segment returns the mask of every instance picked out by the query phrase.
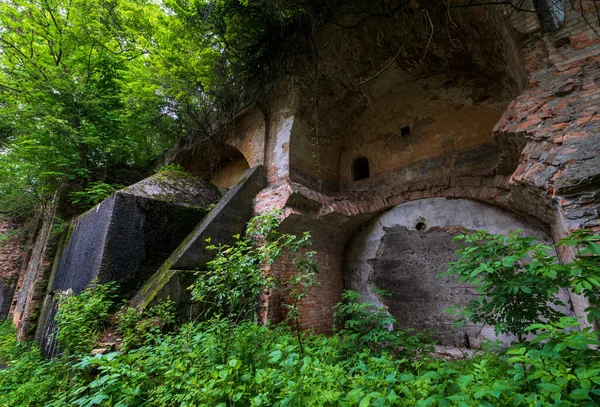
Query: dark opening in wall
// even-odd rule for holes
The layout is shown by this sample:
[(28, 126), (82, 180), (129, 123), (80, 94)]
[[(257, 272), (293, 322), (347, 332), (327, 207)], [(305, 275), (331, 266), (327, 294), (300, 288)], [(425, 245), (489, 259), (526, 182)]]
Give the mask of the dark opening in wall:
[(401, 128), (401, 136), (405, 137), (410, 135), (410, 128), (409, 126), (405, 126)]
[(564, 0), (533, 0), (534, 6), (543, 32), (552, 32), (562, 27), (564, 23), (565, 15), (564, 7), (565, 8)]
[(371, 177), (370, 176), (369, 163), (367, 157), (359, 157), (354, 160), (352, 168), (353, 181), (357, 181)]

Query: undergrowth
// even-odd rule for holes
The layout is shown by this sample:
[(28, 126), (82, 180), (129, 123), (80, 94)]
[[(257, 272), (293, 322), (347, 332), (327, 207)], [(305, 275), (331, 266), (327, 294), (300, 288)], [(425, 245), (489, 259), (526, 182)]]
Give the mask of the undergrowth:
[[(168, 333), (164, 327), (173, 326), (173, 302), (167, 302), (140, 314), (132, 308), (123, 307), (116, 318), (117, 330), (125, 337), (125, 344), (118, 351), (93, 355), (89, 353), (100, 322), (107, 320), (107, 311), (113, 306), (112, 287), (99, 285), (63, 300), (63, 316), (57, 319), (58, 338), (63, 354), (51, 360), (41, 358), (38, 348), (33, 343), (16, 341), (14, 331), (9, 321), (0, 324), (0, 362), (7, 367), (0, 370), (0, 406), (131, 406), (218, 406), (411, 406), (493, 407), (498, 406), (596, 406), (600, 404), (600, 359), (598, 334), (589, 328), (582, 329), (573, 317), (551, 315), (546, 321), (522, 326), (529, 316), (511, 312), (523, 337), (520, 342), (500, 351), (482, 351), (465, 360), (446, 360), (435, 356), (432, 345), (423, 335), (407, 330), (398, 329), (396, 320), (384, 310), (361, 302), (358, 293), (346, 292), (335, 309), (336, 333), (330, 336), (303, 334), (297, 329), (301, 314), (294, 307), (312, 285), (314, 271), (309, 238), (278, 234), (276, 218), (266, 216), (252, 222), (250, 231), (261, 231), (260, 236), (240, 237), (235, 245), (218, 247), (216, 259), (208, 268), (204, 283), (193, 285), (193, 296), (206, 306), (203, 320), (182, 325)], [(465, 275), (470, 264), (480, 268), (472, 275), (484, 278), (484, 273), (542, 273), (552, 278), (554, 265), (547, 261), (542, 272), (525, 257), (542, 254), (529, 251), (521, 239), (505, 241), (480, 234), (472, 238), (475, 247), (480, 246), (488, 256), (484, 268), (475, 260), (479, 258), (471, 248), (452, 267)], [(597, 237), (583, 235), (575, 239), (585, 259), (576, 260), (577, 269), (560, 277), (576, 290), (579, 283), (592, 304), (589, 311), (596, 311), (593, 287), (581, 281), (596, 281)], [(279, 289), (289, 296), (290, 318), (283, 324), (268, 326), (257, 317), (260, 302), (254, 299), (265, 289)], [(284, 253), (291, 254), (302, 278), (285, 280), (260, 271)], [(496, 264), (492, 252), (506, 254), (516, 248), (519, 255)], [(76, 326), (78, 320), (88, 318), (91, 308), (102, 314), (94, 321), (81, 321), (89, 333)], [(471, 303), (468, 312), (485, 312), (481, 303)], [(247, 296), (243, 288), (248, 285), (252, 296)], [(508, 277), (497, 280), (514, 284)]]
[(594, 333), (563, 330), (574, 321), (565, 319), (561, 324), (546, 327), (550, 336), (548, 342), (514, 346), (505, 354), (483, 353), (470, 360), (448, 361), (413, 352), (423, 344), (410, 345), (411, 357), (396, 357), (384, 350), (380, 352), (358, 345), (352, 347), (353, 338), (342, 334), (330, 336), (310, 335), (303, 337), (303, 356), (294, 332), (284, 325), (266, 327), (249, 320), (236, 325), (230, 319), (216, 318), (201, 323), (189, 324), (170, 334), (156, 334), (152, 343), (129, 351), (67, 359), (43, 360), (34, 345), (16, 343), (8, 322), (2, 325), (0, 339), (2, 360), (11, 367), (0, 372), (0, 405), (9, 406), (315, 406), (596, 406), (600, 400), (600, 362), (597, 351), (587, 345), (600, 345)]

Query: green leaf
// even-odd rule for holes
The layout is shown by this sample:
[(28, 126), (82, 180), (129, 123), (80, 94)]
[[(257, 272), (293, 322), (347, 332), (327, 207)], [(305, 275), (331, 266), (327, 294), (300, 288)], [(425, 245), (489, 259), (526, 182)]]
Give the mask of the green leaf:
[(502, 259), (502, 265), (505, 267), (509, 267), (513, 266), (513, 264), (519, 260), (519, 256), (507, 256)]
[(574, 400), (584, 400), (591, 399), (589, 395), (590, 389), (586, 388), (581, 388), (583, 389), (577, 389), (572, 391), (569, 395), (570, 398)]
[(595, 254), (596, 255), (600, 256), (600, 244), (596, 243), (592, 241), (588, 241), (588, 246), (591, 252)]
[(279, 350), (275, 350), (269, 354), (269, 361), (270, 363), (274, 363), (278, 362), (281, 358), (282, 356), (282, 352)]
[(539, 389), (551, 392), (557, 392), (561, 390), (560, 386), (550, 383), (540, 383), (536, 385)]

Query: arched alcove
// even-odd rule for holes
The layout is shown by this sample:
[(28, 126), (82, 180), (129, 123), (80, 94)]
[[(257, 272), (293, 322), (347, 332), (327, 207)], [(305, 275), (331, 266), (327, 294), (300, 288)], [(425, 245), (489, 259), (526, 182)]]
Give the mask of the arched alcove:
[(215, 167), (210, 180), (211, 183), (219, 187), (226, 188), (230, 188), (237, 184), (243, 175), (250, 167), (243, 154), (235, 147), (228, 145), (223, 148), (220, 154), (218, 162)]
[[(289, 173), (291, 181), (318, 186), (321, 190), (335, 192), (353, 192), (371, 189), (371, 185), (386, 186), (412, 180), (445, 176), (466, 176), (490, 174), (502, 159), (502, 152), (493, 136), (493, 130), (511, 102), (526, 87), (525, 74), (512, 31), (500, 8), (455, 8), (432, 6), (427, 10), (437, 30), (419, 37), (409, 30), (424, 15), (407, 11), (390, 18), (374, 19), (348, 31), (328, 26), (321, 28), (315, 41), (320, 54), (318, 77), (310, 79), (319, 86), (299, 88), (294, 119), (294, 132), (290, 132), (289, 147)], [(358, 155), (369, 157), (369, 182), (356, 183), (350, 168)], [(450, 15), (454, 24), (447, 24)], [(352, 53), (346, 48), (352, 43)]]
[(370, 176), (369, 162), (367, 158), (362, 156), (355, 159), (352, 165), (352, 175), (353, 181), (358, 181), (369, 178)]
[[(448, 262), (454, 261), (458, 244), (452, 240), (455, 235), (476, 230), (485, 230), (497, 234), (506, 234), (519, 228), (526, 235), (535, 237), (541, 241), (552, 242), (550, 235), (541, 227), (500, 208), (479, 202), (463, 199), (430, 198), (403, 203), (373, 218), (349, 240), (344, 255), (344, 287), (360, 292), (362, 301), (369, 301), (379, 307), (385, 307), (397, 320), (399, 329), (411, 328), (430, 331), (439, 344), (465, 347), (478, 346), (483, 339), (496, 339), (493, 328), (471, 325), (460, 328), (453, 328), (454, 317), (445, 310), (454, 304), (466, 304), (476, 294), (473, 287), (458, 282), (451, 276), (437, 277), (446, 270)], [(384, 289), (390, 296), (379, 294)]]

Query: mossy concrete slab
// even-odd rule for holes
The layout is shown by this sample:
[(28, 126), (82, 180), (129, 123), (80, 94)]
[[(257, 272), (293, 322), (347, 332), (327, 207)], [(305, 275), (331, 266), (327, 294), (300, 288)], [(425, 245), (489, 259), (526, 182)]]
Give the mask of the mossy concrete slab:
[[(207, 238), (211, 239), (210, 244), (216, 244), (231, 243), (234, 235), (243, 233), (247, 222), (251, 217), (253, 209), (253, 199), (267, 185), (263, 166), (258, 166), (248, 169), (237, 185), (230, 189), (203, 221), (195, 228), (190, 233), (140, 289), (132, 299), (132, 305), (141, 310), (145, 308), (157, 298), (162, 298), (166, 292), (176, 292), (188, 294), (186, 288), (189, 281), (189, 271), (201, 269), (213, 256), (213, 252), (206, 250)], [(185, 288), (177, 286), (177, 280), (182, 282), (178, 285), (187, 284)], [(174, 275), (178, 278), (173, 280)]]
[(56, 291), (71, 291), (77, 294), (94, 281), (102, 282), (119, 281), (122, 298), (130, 298), (170, 255), (190, 232), (206, 215), (210, 209), (220, 198), (218, 190), (213, 186), (188, 174), (172, 171), (167, 171), (155, 175), (117, 192), (80, 217), (76, 219), (56, 265), (56, 269), (49, 284), (48, 297), (44, 302), (42, 313), (45, 317), (42, 323), (47, 326), (38, 326), (38, 338), (42, 347), (49, 346), (49, 325), (55, 312), (55, 302), (52, 298)]

